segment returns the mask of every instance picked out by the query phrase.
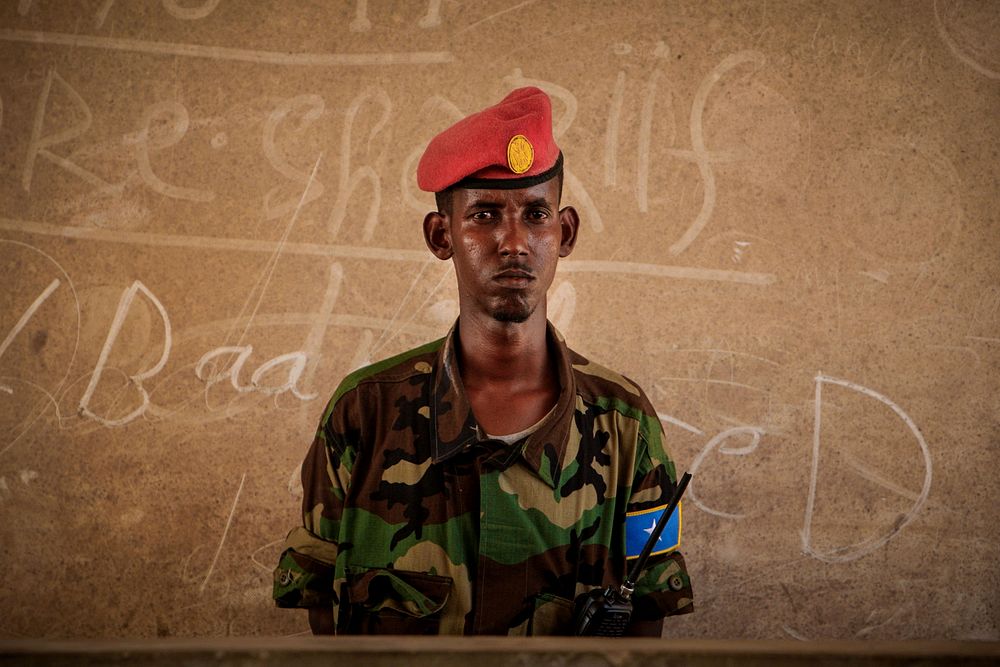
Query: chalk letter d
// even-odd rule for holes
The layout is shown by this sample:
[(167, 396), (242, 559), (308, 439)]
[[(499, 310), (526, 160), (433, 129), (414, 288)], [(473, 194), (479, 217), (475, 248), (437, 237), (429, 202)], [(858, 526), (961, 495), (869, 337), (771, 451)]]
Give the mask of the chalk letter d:
[[(929, 494), (932, 478), (932, 463), (929, 449), (923, 436), (912, 419), (895, 403), (887, 397), (873, 390), (849, 381), (830, 377), (820, 374), (816, 376), (813, 452), (809, 492), (807, 500), (803, 529), (801, 533), (803, 553), (828, 563), (846, 562), (855, 560), (885, 544), (916, 516), (924, 504)], [(924, 467), (924, 478), (922, 488), (908, 511), (892, 526), (881, 533), (867, 537), (853, 544), (820, 550), (813, 546), (811, 531), (816, 497), (820, 450), (820, 430), (822, 399), (822, 388), (824, 384), (839, 386), (859, 393), (887, 405), (903, 421), (915, 438), (919, 446)]]

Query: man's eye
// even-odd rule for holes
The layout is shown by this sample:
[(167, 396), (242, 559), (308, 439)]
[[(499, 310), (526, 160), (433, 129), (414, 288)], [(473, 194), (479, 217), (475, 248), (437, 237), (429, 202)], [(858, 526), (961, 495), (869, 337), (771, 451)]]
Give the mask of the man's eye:
[(528, 213), (529, 220), (538, 221), (545, 221), (548, 217), (548, 212), (544, 210), (533, 210)]
[(494, 217), (494, 213), (491, 211), (479, 211), (472, 214), (472, 219), (478, 221), (491, 221)]

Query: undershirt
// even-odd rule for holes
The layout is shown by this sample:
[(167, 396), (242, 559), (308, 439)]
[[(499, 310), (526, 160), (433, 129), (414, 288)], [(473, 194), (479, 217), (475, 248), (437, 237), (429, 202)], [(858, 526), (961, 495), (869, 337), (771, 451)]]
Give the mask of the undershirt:
[(504, 435), (494, 435), (486, 433), (487, 438), (501, 441), (508, 446), (526, 437), (537, 430), (545, 420), (551, 415), (555, 408), (553, 405), (553, 408), (534, 424), (523, 430), (515, 433)]

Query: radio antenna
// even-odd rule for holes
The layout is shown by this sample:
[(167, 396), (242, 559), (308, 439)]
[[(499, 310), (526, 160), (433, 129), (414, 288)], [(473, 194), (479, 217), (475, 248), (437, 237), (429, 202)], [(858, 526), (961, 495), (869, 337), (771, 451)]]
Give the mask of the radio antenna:
[(638, 578), (653, 548), (658, 542), (662, 532), (679, 503), (691, 477), (691, 473), (685, 472), (676, 487), (669, 504), (659, 519), (656, 525), (620, 589), (620, 595), (626, 600), (630, 599), (635, 587)]

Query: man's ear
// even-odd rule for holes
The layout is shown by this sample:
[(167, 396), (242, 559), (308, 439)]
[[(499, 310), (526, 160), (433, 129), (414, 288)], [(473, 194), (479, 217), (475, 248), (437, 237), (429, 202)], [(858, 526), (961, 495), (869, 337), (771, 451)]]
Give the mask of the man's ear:
[(575, 246), (579, 227), (579, 218), (575, 209), (571, 206), (567, 206), (559, 211), (559, 220), (562, 234), (559, 257), (567, 257), (571, 253)]
[(423, 223), (423, 232), (426, 245), (437, 258), (443, 260), (451, 259), (453, 252), (450, 234), (449, 217), (435, 210), (426, 214)]

